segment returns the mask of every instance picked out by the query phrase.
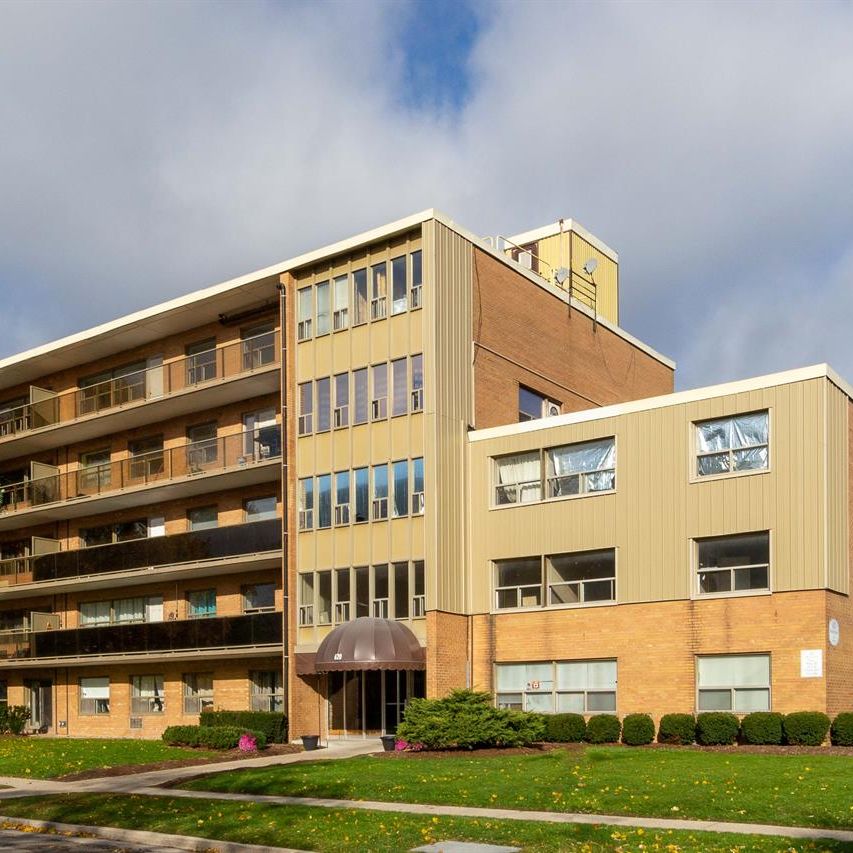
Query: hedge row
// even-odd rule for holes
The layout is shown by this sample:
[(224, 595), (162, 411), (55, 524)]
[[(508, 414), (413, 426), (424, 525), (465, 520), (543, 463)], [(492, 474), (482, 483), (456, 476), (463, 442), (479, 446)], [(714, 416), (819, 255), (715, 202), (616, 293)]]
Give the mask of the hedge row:
[[(786, 715), (772, 712), (756, 712), (748, 714), (741, 719), (729, 712), (704, 712), (695, 717), (690, 714), (667, 714), (661, 718), (657, 733), (658, 742), (664, 744), (730, 745), (736, 743), (771, 745), (821, 745), (829, 734), (833, 745), (853, 746), (853, 713), (840, 713), (830, 725), (830, 717), (818, 712), (797, 712)], [(630, 714), (621, 721), (612, 714), (595, 715), (586, 720), (581, 714), (557, 714), (545, 716), (545, 740), (553, 742), (615, 743), (620, 740), (627, 745), (644, 745), (656, 739), (653, 719), (647, 714)]]
[(170, 745), (177, 746), (202, 747), (221, 750), (237, 749), (241, 738), (245, 733), (254, 737), (259, 750), (267, 747), (266, 735), (260, 731), (255, 731), (239, 727), (225, 726), (210, 726), (181, 725), (167, 727), (162, 736), (163, 741)]
[(219, 727), (223, 726), (241, 728), (262, 732), (265, 736), (267, 743), (283, 743), (287, 741), (288, 728), (286, 714), (274, 712), (248, 711), (205, 710), (200, 715), (200, 726), (205, 727)]

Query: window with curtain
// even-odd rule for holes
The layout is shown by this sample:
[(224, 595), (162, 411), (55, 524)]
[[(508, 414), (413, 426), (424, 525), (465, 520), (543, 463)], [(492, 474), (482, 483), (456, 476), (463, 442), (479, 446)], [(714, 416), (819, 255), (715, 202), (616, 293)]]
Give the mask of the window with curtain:
[(330, 376), (315, 380), (317, 416), (317, 421), (316, 428), (319, 433), (330, 429), (331, 395), (331, 381)]
[(142, 597), (129, 598), (116, 600), (113, 605), (114, 611), (114, 621), (117, 623), (136, 623), (146, 621), (146, 599)]
[(165, 711), (164, 680), (163, 674), (152, 675), (131, 676), (131, 715), (161, 714)]
[(393, 473), (393, 488), (394, 506), (393, 511), (394, 517), (402, 517), (409, 514), (409, 464), (408, 460), (394, 462), (392, 467)]
[(408, 367), (406, 358), (403, 358), (392, 361), (392, 388), (393, 392), (392, 403), (392, 416), (406, 415), (408, 411)]
[(85, 602), (80, 604), (80, 625), (87, 626), (109, 624), (111, 620), (111, 601), (102, 601), (100, 602)]
[(331, 475), (322, 475), (317, 477), (317, 497), (318, 507), (317, 524), (318, 528), (327, 528), (332, 526), (332, 514)]
[(405, 255), (391, 259), (392, 287), (392, 314), (397, 314), (405, 312), (408, 306), (407, 292), (408, 288), (407, 281), (407, 260)]
[(333, 327), (335, 331), (341, 330), (347, 328), (348, 324), (349, 308), (349, 280), (347, 274), (334, 278), (334, 304)]
[(738, 713), (746, 713), (754, 711), (769, 711), (771, 707), (770, 686), (770, 654), (747, 654), (743, 655), (725, 655), (697, 657), (697, 706), (699, 711), (732, 711)]
[(388, 414), (388, 363), (384, 363), (372, 366), (372, 409), (371, 416), (372, 420), (379, 420), (387, 418)]
[(387, 313), (387, 307), (386, 303), (387, 295), (387, 263), (383, 262), (371, 267), (371, 319), (376, 320), (384, 318)]
[(387, 464), (373, 466), (373, 486), (372, 509), (371, 516), (373, 520), (380, 520), (388, 518), (388, 468)]
[(216, 616), (216, 589), (193, 590), (187, 593), (187, 608), (188, 618), (207, 618)]
[(334, 409), (334, 425), (336, 428), (348, 426), (349, 422), (349, 373), (335, 374), (334, 381), (334, 390), (335, 394)]
[(369, 308), (367, 277), (367, 271), (364, 267), (353, 272), (353, 287), (354, 306), (353, 326), (367, 323)]
[(311, 287), (306, 287), (299, 290), (297, 298), (298, 314), (297, 339), (300, 341), (310, 339), (312, 335), (313, 303), (313, 291)]
[(370, 495), (369, 492), (369, 469), (365, 467), (363, 468), (355, 469), (353, 473), (355, 494), (355, 523), (365, 522), (369, 520)]
[(769, 589), (769, 532), (762, 532), (710, 538), (696, 540), (698, 594), (734, 593)]
[(616, 481), (616, 458), (615, 437), (605, 439), (562, 446), (548, 449), (545, 453), (546, 467), (546, 495), (550, 498), (614, 490)]
[(350, 471), (343, 471), (335, 473), (335, 500), (334, 513), (336, 526), (345, 525), (350, 523)]
[(769, 411), (761, 411), (736, 416), (697, 422), (695, 426), (696, 440), (696, 475), (700, 477), (767, 469), (769, 464)]
[(314, 524), (314, 497), (313, 478), (304, 478), (299, 480), (298, 499), (298, 525), (300, 530), (309, 530), (313, 528)]
[(534, 502), (542, 499), (541, 469), (541, 459), (539, 450), (530, 452), (495, 458), (496, 481), (495, 488), (495, 504), (500, 505)]
[(592, 661), (561, 661), (510, 663), (495, 664), (496, 701), (497, 707), (548, 713), (563, 713), (570, 712), (584, 714), (616, 711), (617, 662), (613, 660)]
[(306, 572), (299, 575), (299, 626), (306, 626), (312, 625), (314, 621), (314, 576), (313, 572)]
[(354, 400), (354, 410), (353, 425), (367, 423), (368, 417), (368, 371), (366, 367), (353, 372)]
[(110, 714), (110, 682), (108, 677), (88, 677), (79, 679), (79, 714), (84, 715)]
[(207, 709), (212, 709), (214, 705), (213, 673), (209, 672), (193, 673), (184, 674), (183, 679), (184, 706), (182, 711), (186, 715), (196, 715)]
[(313, 388), (311, 382), (300, 383), (298, 391), (299, 397), (299, 407), (298, 434), (303, 435), (310, 434), (313, 430)]
[(251, 709), (255, 711), (278, 712), (283, 711), (284, 695), (282, 687), (282, 673), (278, 670), (271, 671), (255, 671), (250, 674), (251, 684)]
[(316, 292), (316, 333), (318, 336), (328, 334), (330, 330), (330, 286), (328, 281), (324, 281), (317, 284), (315, 288)]
[(411, 357), (411, 412), (416, 412), (423, 411), (424, 403), (423, 380), (423, 354), (418, 354)]

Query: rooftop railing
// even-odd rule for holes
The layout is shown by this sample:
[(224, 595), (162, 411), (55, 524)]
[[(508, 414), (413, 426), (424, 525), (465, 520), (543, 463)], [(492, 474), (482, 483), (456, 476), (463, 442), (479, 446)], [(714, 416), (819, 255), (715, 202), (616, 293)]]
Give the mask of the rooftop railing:
[(59, 394), (33, 387), (33, 396), (40, 397), (24, 405), (0, 411), (0, 439), (148, 400), (154, 400), (220, 380), (251, 373), (279, 362), (279, 333), (275, 330), (236, 342), (197, 353), (160, 365), (132, 371), (70, 391)]
[(131, 488), (156, 484), (197, 475), (252, 466), (281, 456), (281, 429), (279, 425), (270, 425), (228, 436), (132, 455), (125, 459), (80, 468), (74, 471), (46, 476), (0, 486), (0, 513), (14, 512), (80, 498), (109, 494)]
[(0, 660), (46, 659), (155, 654), (195, 650), (244, 648), (282, 644), (282, 615), (279, 611), (226, 617), (214, 617), (203, 619), (106, 625), (60, 630), (0, 632)]
[(72, 579), (167, 565), (175, 565), (279, 551), (282, 547), (282, 527), (280, 518), (264, 520), (158, 537), (136, 539), (118, 543), (39, 555), (0, 560), (0, 587)]

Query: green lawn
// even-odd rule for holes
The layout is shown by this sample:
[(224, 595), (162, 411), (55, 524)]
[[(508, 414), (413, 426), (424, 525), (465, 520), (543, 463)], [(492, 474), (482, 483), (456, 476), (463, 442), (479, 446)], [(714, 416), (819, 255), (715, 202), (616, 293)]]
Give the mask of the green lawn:
[(213, 757), (217, 753), (166, 746), (162, 741), (130, 740), (70, 739), (30, 737), (0, 737), (0, 776), (11, 776), (33, 778), (52, 778), (91, 769), (152, 763), (177, 759), (195, 759)]
[(616, 747), (590, 747), (583, 750), (561, 750), (532, 754), (478, 758), (475, 753), (443, 758), (381, 758), (369, 756), (331, 762), (292, 765), (223, 773), (186, 783), (186, 788), (265, 794), (462, 805), (736, 821), (842, 828), (853, 828), (853, 758), (841, 756), (805, 756), (701, 751), (685, 749), (635, 749)]
[(0, 801), (0, 812), (6, 817), (19, 817), (193, 835), (213, 839), (278, 846), (329, 853), (336, 851), (405, 851), (426, 843), (445, 840), (478, 841), (521, 847), (530, 853), (576, 851), (584, 853), (650, 851), (701, 851), (725, 853), (740, 851), (825, 851), (838, 852), (851, 849), (832, 841), (806, 842), (762, 836), (688, 832), (675, 832), (601, 826), (561, 825), (515, 821), (460, 819), (348, 810), (201, 801), (174, 798), (81, 794)]

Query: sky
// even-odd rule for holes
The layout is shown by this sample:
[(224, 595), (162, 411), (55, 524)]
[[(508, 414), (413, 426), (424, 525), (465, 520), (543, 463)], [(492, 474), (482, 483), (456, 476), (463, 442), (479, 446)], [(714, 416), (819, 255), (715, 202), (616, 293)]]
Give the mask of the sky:
[(597, 2), (450, 0), (171, 2), (4, 1), (0, 13), (0, 357), (281, 260), (426, 208), (437, 207), (479, 235), (512, 234), (563, 218), (574, 218), (620, 253), (620, 325), (678, 363), (677, 387), (688, 388), (826, 361), (853, 380), (853, 2)]

